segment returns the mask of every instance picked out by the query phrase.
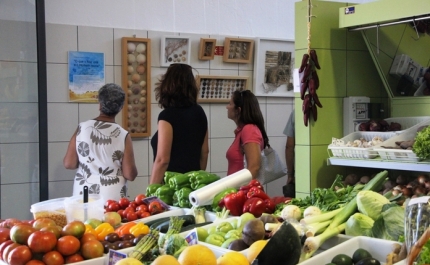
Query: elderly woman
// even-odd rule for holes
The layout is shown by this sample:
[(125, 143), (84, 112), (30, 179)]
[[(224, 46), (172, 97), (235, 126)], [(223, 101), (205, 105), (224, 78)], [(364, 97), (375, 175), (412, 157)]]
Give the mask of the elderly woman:
[(131, 137), (128, 132), (119, 125), (115, 123), (115, 117), (121, 110), (124, 104), (125, 94), (122, 88), (115, 84), (110, 83), (101, 87), (98, 93), (99, 108), (100, 112), (99, 116), (93, 119), (85, 121), (79, 124), (69, 143), (67, 151), (63, 161), (65, 168), (70, 169), (77, 169), (74, 180), (73, 196), (83, 194), (83, 187), (87, 186), (90, 194), (100, 194), (105, 201), (109, 199), (116, 200), (127, 196), (127, 180), (132, 181), (136, 178), (137, 174)]
[(198, 90), (192, 70), (192, 67), (186, 64), (176, 64), (171, 64), (154, 90), (156, 99), (163, 110), (159, 114), (158, 118), (157, 131), (151, 139), (151, 145), (153, 149), (154, 162), (150, 179), (150, 184), (158, 183), (162, 183), (165, 172), (168, 171), (184, 173), (197, 170), (206, 170), (209, 150), (208, 139), (208, 123), (206, 115), (202, 107), (197, 102), (197, 98)]
[(260, 109), (258, 101), (255, 95), (249, 90), (240, 91), (236, 90), (233, 93), (227, 106), (226, 106), (228, 118), (234, 121), (236, 125), (235, 133), (235, 139), (225, 154), (228, 161), (228, 167), (227, 176), (245, 168), (244, 163), (244, 155), (246, 162), (246, 168), (251, 172), (253, 179), (257, 178), (260, 169), (261, 151), (267, 146), (269, 141), (264, 125), (264, 119)]

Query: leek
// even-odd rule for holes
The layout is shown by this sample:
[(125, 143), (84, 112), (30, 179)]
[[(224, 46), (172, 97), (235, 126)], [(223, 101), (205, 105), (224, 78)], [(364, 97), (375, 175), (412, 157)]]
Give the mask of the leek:
[(305, 225), (316, 224), (314, 223), (324, 222), (328, 220), (330, 220), (340, 212), (343, 208), (342, 206), (342, 208), (338, 208), (338, 209), (323, 213), (319, 215), (302, 218), (300, 221), (301, 224)]
[(307, 230), (305, 234), (307, 238), (308, 237), (312, 237), (316, 235), (315, 234), (321, 233), (326, 227), (328, 227), (331, 222), (331, 220), (327, 220), (322, 222), (316, 223), (309, 225)]
[[(308, 237), (305, 242), (303, 248), (302, 255), (301, 259), (305, 260), (311, 257), (318, 248), (328, 239), (339, 234), (344, 230), (346, 226), (346, 222), (350, 216), (354, 214), (357, 210), (357, 200), (355, 196), (354, 198), (345, 205), (340, 211), (340, 212), (333, 217), (329, 226), (320, 234), (314, 237)], [(386, 180), (389, 172), (385, 170), (379, 173), (364, 186), (363, 190), (371, 190), (375, 191), (380, 190), (383, 184)]]

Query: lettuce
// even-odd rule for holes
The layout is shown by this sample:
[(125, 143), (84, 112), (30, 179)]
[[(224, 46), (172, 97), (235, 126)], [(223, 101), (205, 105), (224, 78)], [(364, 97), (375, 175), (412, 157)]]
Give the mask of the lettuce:
[(412, 151), (420, 158), (425, 159), (430, 158), (430, 126), (427, 126), (427, 127), (418, 132), (417, 133), (414, 144), (413, 143)]
[(400, 237), (404, 235), (404, 217), (405, 213), (404, 208), (394, 203), (383, 205), (381, 214), (375, 222), (372, 228), (373, 237), (389, 240), (398, 241)]
[(368, 216), (374, 220), (376, 220), (381, 214), (382, 209), (383, 205), (390, 203), (390, 202), (387, 198), (380, 194), (376, 192), (369, 190), (364, 190), (366, 191), (362, 191), (358, 192), (357, 197), (357, 204), (358, 210), (359, 212)]
[(372, 237), (372, 228), (374, 224), (374, 220), (366, 215), (365, 215), (361, 213), (356, 213), (351, 216), (347, 219), (345, 230), (345, 234), (349, 236), (367, 236)]

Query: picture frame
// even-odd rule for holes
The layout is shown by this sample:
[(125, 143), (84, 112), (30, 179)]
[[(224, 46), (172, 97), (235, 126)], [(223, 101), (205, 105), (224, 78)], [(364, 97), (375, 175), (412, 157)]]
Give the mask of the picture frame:
[(161, 40), (160, 57), (160, 63), (162, 67), (167, 67), (171, 65), (169, 64), (175, 63), (179, 63), (190, 64), (190, 48), (191, 46), (189, 37), (171, 36), (163, 36)]
[(203, 60), (212, 60), (214, 59), (216, 43), (216, 39), (208, 38), (202, 38), (200, 39), (200, 43), (199, 50), (198, 59)]
[(294, 66), (294, 40), (282, 39), (272, 39), (258, 38), (255, 42), (255, 47), (254, 70), (253, 75), (254, 93), (256, 96), (279, 97), (294, 97), (294, 84), (293, 80)]
[(250, 63), (252, 59), (253, 55), (254, 47), (254, 39), (235, 38), (225, 37), (224, 47), (223, 62), (234, 63)]
[(245, 76), (221, 76), (201, 75), (197, 75), (196, 80), (197, 86), (199, 90), (197, 101), (201, 103), (228, 103), (231, 97), (232, 92), (236, 90), (248, 90), (249, 77)]
[(124, 37), (122, 39), (122, 86), (126, 93), (125, 102), (124, 106), (122, 110), (123, 117), (122, 121), (124, 129), (128, 130), (132, 138), (150, 137), (151, 133), (151, 48), (151, 40), (146, 38)]

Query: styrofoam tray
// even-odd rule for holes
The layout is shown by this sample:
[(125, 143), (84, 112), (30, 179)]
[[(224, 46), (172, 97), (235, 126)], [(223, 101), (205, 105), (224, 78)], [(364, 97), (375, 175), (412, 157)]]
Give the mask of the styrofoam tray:
[(306, 265), (325, 264), (330, 263), (333, 258), (334, 257), (339, 254), (345, 254), (351, 257), (356, 249), (361, 248), (366, 250), (376, 259), (380, 261), (382, 265), (386, 263), (386, 256), (393, 251), (393, 244), (399, 244), (398, 242), (362, 236), (358, 236), (350, 239), (338, 245), (334, 246), (319, 254), (298, 264), (302, 265)]
[(425, 121), (417, 124), (410, 128), (406, 130), (402, 133), (385, 141), (379, 146), (374, 148), (375, 151), (377, 151), (382, 160), (391, 160), (402, 161), (417, 162), (421, 160), (412, 150), (396, 149), (389, 149), (383, 148), (383, 146), (392, 147), (396, 146), (396, 142), (402, 141), (411, 140), (415, 139), (417, 133), (417, 129), (422, 126), (430, 125), (430, 119)]
[[(373, 149), (377, 146), (367, 148), (355, 147), (340, 146), (336, 146), (332, 144), (328, 145), (329, 153), (331, 157), (345, 158), (368, 159), (372, 159), (378, 157), (378, 152)], [(340, 139), (346, 143), (350, 141), (358, 140), (363, 138), (367, 141), (371, 141), (374, 137), (378, 136), (385, 140), (391, 138), (397, 134), (394, 132), (354, 132)]]

